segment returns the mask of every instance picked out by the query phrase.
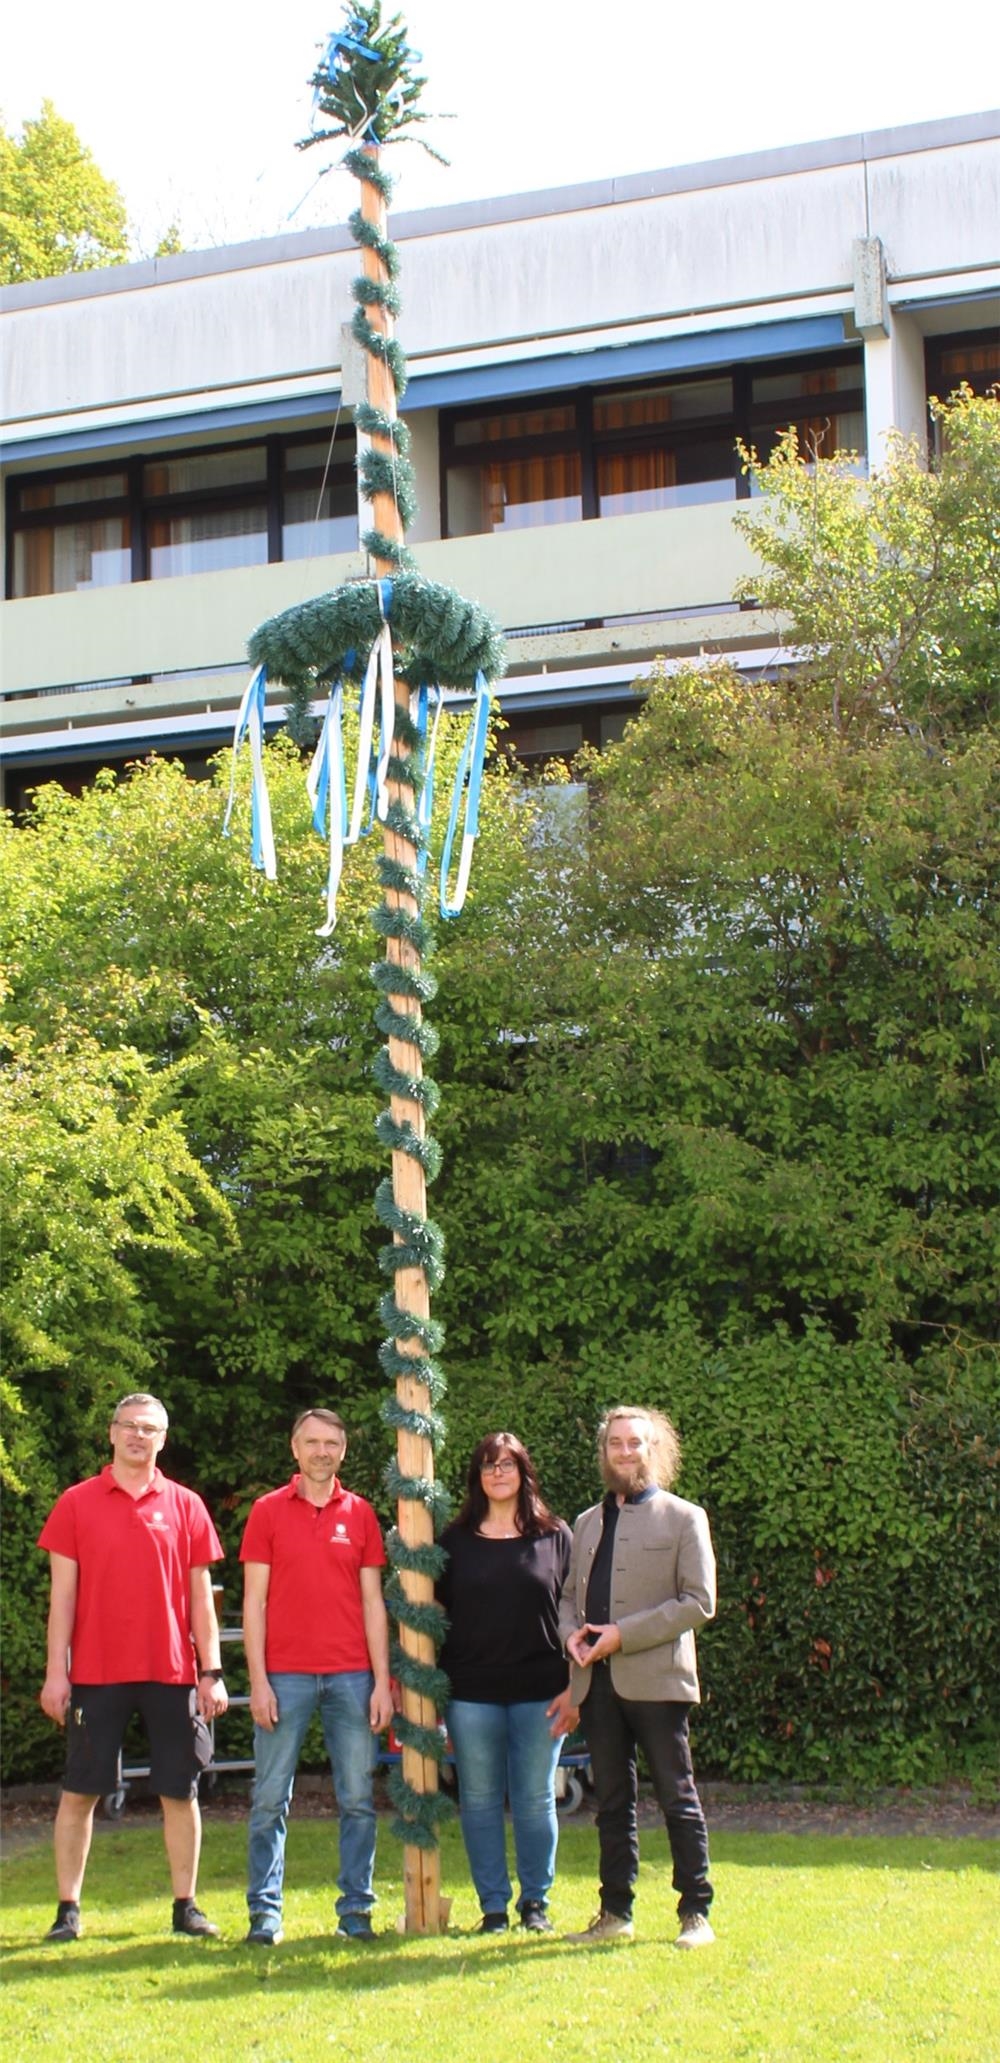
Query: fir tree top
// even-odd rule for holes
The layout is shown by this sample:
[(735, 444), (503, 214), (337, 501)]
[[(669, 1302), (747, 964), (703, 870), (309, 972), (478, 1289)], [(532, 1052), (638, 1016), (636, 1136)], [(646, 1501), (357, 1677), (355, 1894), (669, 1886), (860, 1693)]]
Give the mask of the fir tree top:
[[(352, 143), (382, 145), (399, 139), (403, 131), (432, 118), (416, 106), (427, 81), (414, 71), (420, 57), (408, 47), (406, 24), (398, 14), (383, 22), (380, 0), (347, 0), (343, 27), (330, 35), (325, 53), (309, 81), (314, 88), (316, 109), (334, 125), (315, 131), (299, 142), (298, 149), (342, 139)], [(424, 146), (434, 158), (441, 156), (420, 138)]]

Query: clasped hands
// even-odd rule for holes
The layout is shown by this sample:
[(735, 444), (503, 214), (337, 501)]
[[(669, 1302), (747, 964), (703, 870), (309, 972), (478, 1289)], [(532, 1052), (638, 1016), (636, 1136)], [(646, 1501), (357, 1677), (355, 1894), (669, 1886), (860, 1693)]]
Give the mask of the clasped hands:
[(620, 1630), (616, 1623), (599, 1624), (587, 1622), (566, 1640), (566, 1653), (577, 1666), (586, 1668), (620, 1651), (622, 1646)]

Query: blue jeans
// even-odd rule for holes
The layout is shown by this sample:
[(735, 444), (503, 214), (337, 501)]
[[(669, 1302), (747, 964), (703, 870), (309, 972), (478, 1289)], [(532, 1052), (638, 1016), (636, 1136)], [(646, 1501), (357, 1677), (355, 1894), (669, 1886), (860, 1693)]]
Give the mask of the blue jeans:
[(506, 1857), (504, 1802), (509, 1797), (520, 1891), (519, 1910), (527, 1901), (545, 1904), (554, 1876), (559, 1831), (553, 1781), (562, 1743), (551, 1738), (545, 1700), (503, 1705), (453, 1700), (446, 1713), (458, 1778), (461, 1828), (474, 1885), (484, 1912), (505, 1911), (512, 1892)]
[(369, 1913), (375, 1901), (372, 1886), (376, 1833), (372, 1779), (377, 1745), (370, 1726), (369, 1703), (374, 1681), (368, 1670), (318, 1676), (296, 1673), (273, 1673), (270, 1678), (280, 1716), (272, 1732), (255, 1726), (255, 1778), (249, 1828), (248, 1882), (247, 1903), (252, 1916), (278, 1921), (281, 1915), (287, 1823), (299, 1755), (310, 1720), (319, 1711), (339, 1812), (339, 1892), (336, 1913)]

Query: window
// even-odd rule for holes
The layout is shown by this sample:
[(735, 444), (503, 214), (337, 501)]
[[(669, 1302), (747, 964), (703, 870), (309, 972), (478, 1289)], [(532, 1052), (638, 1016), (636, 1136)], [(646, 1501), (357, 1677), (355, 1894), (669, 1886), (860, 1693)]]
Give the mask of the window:
[(865, 453), (865, 421), (861, 366), (856, 360), (794, 370), (771, 370), (751, 375), (748, 442), (754, 445), (762, 459), (769, 457), (783, 431), (792, 423), (796, 428), (800, 450), (806, 455), (829, 459), (837, 451)]
[(927, 339), (925, 346), (928, 396), (944, 400), (962, 384), (967, 384), (975, 394), (986, 397), (1000, 382), (1000, 339), (992, 330)]
[(124, 465), (69, 473), (14, 477), (8, 488), (8, 594), (21, 598), (152, 579), (162, 579), (357, 549), (358, 533), (353, 430), (346, 430), (331, 443), (329, 433), (137, 457)]
[(820, 361), (806, 359), (758, 367), (732, 367), (675, 379), (533, 399), (527, 406), (456, 411), (441, 418), (445, 536), (471, 535), (598, 517), (610, 517), (746, 496), (735, 448), (739, 436), (767, 456), (782, 429), (794, 421), (804, 448), (826, 456), (837, 448), (865, 452), (863, 364), (858, 350), (848, 350)]
[(454, 427), (455, 460), (448, 472), (449, 536), (532, 527), (581, 518), (581, 459), (579, 454), (576, 404), (554, 402), (550, 405), (457, 418)]
[[(992, 394), (1000, 402), (1000, 338), (992, 330), (929, 338), (925, 340), (926, 397), (946, 400), (964, 383), (975, 395), (985, 398)], [(929, 426), (930, 449), (935, 459), (941, 458), (944, 442), (944, 424), (931, 418)]]
[(351, 454), (345, 458), (338, 452), (334, 465), (328, 438), (285, 446), (283, 457), (282, 502), (282, 558), (288, 560), (356, 550), (358, 533), (357, 489), (353, 461), (353, 439)]

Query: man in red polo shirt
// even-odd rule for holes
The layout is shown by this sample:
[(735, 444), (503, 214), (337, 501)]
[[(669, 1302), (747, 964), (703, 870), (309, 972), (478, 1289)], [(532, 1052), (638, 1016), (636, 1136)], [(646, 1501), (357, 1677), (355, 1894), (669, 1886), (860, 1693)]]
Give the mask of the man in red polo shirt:
[(287, 1485), (258, 1499), (251, 1509), (240, 1552), (245, 1577), (244, 1634), (255, 1735), (255, 1780), (249, 1832), (248, 1942), (268, 1947), (280, 1943), (286, 1829), (299, 1753), (311, 1718), (319, 1712), (339, 1809), (338, 1936), (370, 1940), (376, 1825), (372, 1785), (376, 1736), (391, 1720), (387, 1617), (380, 1584), (385, 1553), (375, 1513), (366, 1501), (343, 1488), (336, 1474), (346, 1454), (346, 1431), (337, 1413), (319, 1406), (297, 1416), (290, 1443), (298, 1468)]
[(204, 1938), (219, 1932), (194, 1902), (201, 1833), (197, 1779), (211, 1757), (208, 1723), (227, 1709), (209, 1565), (223, 1554), (208, 1512), (196, 1493), (162, 1475), (156, 1463), (167, 1433), (168, 1417), (158, 1398), (135, 1392), (118, 1403), (109, 1429), (113, 1460), (100, 1474), (64, 1491), (47, 1519), (37, 1544), (50, 1553), (51, 1577), (47, 1671), (39, 1702), (48, 1716), (67, 1731), (66, 1767), (54, 1832), (59, 1909), (46, 1941), (69, 1942), (81, 1935), (80, 1898), (98, 1797), (116, 1789), (119, 1752), (131, 1714), (140, 1713), (150, 1740), (150, 1778), (160, 1797), (174, 1898), (172, 1924), (177, 1934)]

